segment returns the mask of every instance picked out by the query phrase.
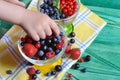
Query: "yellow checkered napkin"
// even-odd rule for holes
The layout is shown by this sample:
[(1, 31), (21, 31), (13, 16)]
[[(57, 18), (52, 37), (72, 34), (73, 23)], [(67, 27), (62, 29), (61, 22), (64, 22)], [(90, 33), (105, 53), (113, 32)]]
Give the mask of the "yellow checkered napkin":
[[(19, 37), (19, 36), (23, 30), (18, 26), (14, 25), (2, 38), (0, 41), (0, 80), (28, 80), (28, 74), (26, 73), (26, 69), (30, 66), (25, 66), (27, 65), (26, 61), (20, 54), (17, 47), (17, 41)], [(76, 42), (74, 46), (75, 48), (76, 46), (80, 48), (82, 53), (84, 52), (87, 47), (88, 47), (98, 34), (105, 25), (107, 23), (83, 5), (81, 4), (80, 8), (80, 12), (76, 19), (73, 23), (75, 27), (74, 32), (76, 33), (76, 37), (75, 38)], [(68, 58), (64, 58), (62, 64), (63, 70), (59, 73), (54, 76), (48, 77), (45, 76), (40, 74), (37, 80), (57, 80), (61, 79), (64, 74), (77, 60), (73, 60), (67, 57)], [(36, 8), (37, 0), (32, 0), (32, 1), (27, 9), (35, 11), (37, 10)], [(8, 70), (12, 70), (13, 72), (13, 74), (11, 75), (6, 74), (7, 69)]]

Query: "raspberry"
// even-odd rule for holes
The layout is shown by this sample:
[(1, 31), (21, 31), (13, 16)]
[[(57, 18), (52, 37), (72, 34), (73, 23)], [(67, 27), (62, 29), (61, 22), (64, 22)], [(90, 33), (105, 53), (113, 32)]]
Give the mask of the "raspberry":
[(31, 75), (35, 74), (36, 70), (35, 69), (31, 67), (32, 68), (28, 68), (27, 71), (28, 74)]

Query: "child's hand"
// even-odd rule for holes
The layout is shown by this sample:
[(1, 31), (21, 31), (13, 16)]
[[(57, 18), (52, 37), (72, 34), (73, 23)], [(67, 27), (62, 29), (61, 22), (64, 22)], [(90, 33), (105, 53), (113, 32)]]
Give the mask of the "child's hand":
[(35, 12), (27, 10), (21, 20), (21, 23), (20, 24), (23, 28), (33, 39), (37, 41), (41, 38), (43, 39), (47, 36), (48, 36), (52, 35), (53, 31), (56, 35), (59, 35), (60, 31), (59, 32), (59, 27), (57, 26), (55, 22), (46, 15), (39, 12)]
[(6, 0), (4, 1), (10, 2), (17, 5), (24, 7), (26, 5), (24, 3), (19, 1), (20, 0)]

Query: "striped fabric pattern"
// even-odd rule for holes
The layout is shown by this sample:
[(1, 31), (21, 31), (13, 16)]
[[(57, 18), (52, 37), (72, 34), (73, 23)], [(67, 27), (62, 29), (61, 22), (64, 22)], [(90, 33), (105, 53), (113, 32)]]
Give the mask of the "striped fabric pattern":
[[(1, 38), (0, 43), (0, 80), (28, 80), (28, 74), (26, 73), (26, 69), (31, 66), (27, 66), (27, 62), (20, 54), (17, 47), (17, 42), (22, 31), (23, 31), (19, 26), (15, 25)], [(73, 24), (75, 27), (74, 31), (76, 35), (75, 39), (76, 41), (73, 47), (80, 47), (82, 54), (88, 46), (89, 46), (99, 33), (101, 30), (106, 24), (106, 22), (98, 16), (92, 12), (86, 7), (82, 4), (81, 4), (79, 13), (76, 19), (73, 23)], [(45, 76), (41, 74), (39, 76), (37, 79), (38, 80), (60, 80), (64, 74), (77, 60), (73, 60), (68, 57), (66, 57), (65, 59), (64, 57), (62, 64), (63, 70), (59, 73), (54, 76), (48, 77)], [(36, 8), (37, 0), (32, 0), (32, 1), (27, 9), (35, 11), (37, 10)], [(6, 74), (7, 69), (8, 70), (12, 70), (13, 72), (14, 73), (10, 75)]]

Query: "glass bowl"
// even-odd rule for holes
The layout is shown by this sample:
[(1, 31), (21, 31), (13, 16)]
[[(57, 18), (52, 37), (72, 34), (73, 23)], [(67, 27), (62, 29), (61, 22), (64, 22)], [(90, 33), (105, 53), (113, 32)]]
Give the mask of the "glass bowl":
[[(72, 15), (66, 18), (62, 19), (56, 19), (58, 20), (55, 19), (54, 21), (61, 25), (63, 25), (65, 27), (71, 25), (69, 24), (73, 24), (72, 23), (75, 19), (79, 12), (80, 6), (80, 0), (74, 0), (76, 1), (78, 5), (76, 6), (78, 7), (75, 13)], [(37, 7), (37, 9), (40, 13), (40, 6), (44, 3), (43, 0), (38, 0)]]
[(42, 66), (47, 65), (53, 63), (59, 59), (60, 59), (63, 54), (64, 54), (65, 50), (66, 47), (68, 42), (67, 41), (67, 36), (62, 26), (58, 25), (60, 28), (60, 29), (64, 36), (63, 35), (64, 41), (64, 46), (63, 46), (61, 51), (56, 55), (53, 57), (49, 59), (41, 60), (36, 60), (29, 57), (25, 55), (25, 54), (22, 49), (23, 46), (21, 46), (21, 41), (22, 43), (21, 38), (22, 38), (26, 36), (27, 34), (23, 31), (21, 35), (19, 40), (18, 41), (18, 49), (20, 53), (23, 57), (25, 59), (29, 62), (30, 62), (36, 65)]

